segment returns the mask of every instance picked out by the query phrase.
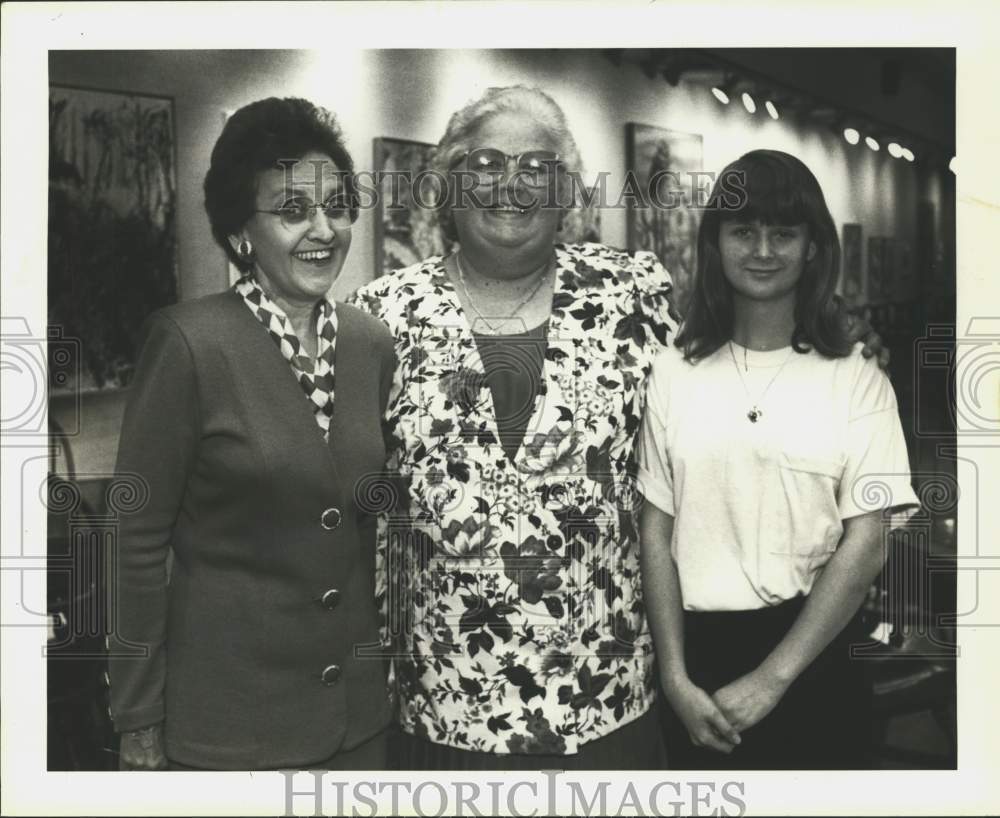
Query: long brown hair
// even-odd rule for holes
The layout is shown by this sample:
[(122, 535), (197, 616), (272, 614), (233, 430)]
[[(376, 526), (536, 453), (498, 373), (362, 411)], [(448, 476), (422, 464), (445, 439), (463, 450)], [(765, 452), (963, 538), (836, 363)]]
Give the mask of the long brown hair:
[(698, 236), (698, 261), (694, 284), (682, 328), (675, 342), (690, 363), (708, 356), (732, 339), (734, 316), (732, 289), (723, 272), (718, 242), (721, 226), (727, 221), (757, 221), (769, 225), (807, 225), (809, 238), (816, 246), (815, 256), (806, 263), (796, 290), (795, 325), (791, 342), (797, 352), (807, 352), (811, 347), (826, 357), (843, 357), (850, 353), (852, 344), (846, 333), (843, 306), (835, 294), (840, 264), (840, 246), (836, 229), (818, 181), (806, 165), (791, 154), (772, 150), (756, 150), (745, 154), (725, 168), (717, 178), (707, 201)]

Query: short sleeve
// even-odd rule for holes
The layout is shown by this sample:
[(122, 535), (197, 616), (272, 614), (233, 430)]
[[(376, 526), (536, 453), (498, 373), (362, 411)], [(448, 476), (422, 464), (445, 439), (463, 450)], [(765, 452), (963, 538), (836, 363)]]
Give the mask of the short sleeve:
[(673, 354), (672, 350), (665, 350), (654, 360), (650, 377), (647, 382), (645, 407), (638, 437), (637, 452), (639, 488), (645, 498), (662, 511), (671, 515), (675, 515), (673, 480), (667, 445), (667, 415), (670, 374), (669, 356)]
[(846, 443), (846, 463), (838, 494), (838, 507), (842, 519), (892, 508), (891, 527), (902, 525), (920, 506), (913, 490), (908, 456), (894, 392), (888, 378), (873, 359), (864, 361), (853, 391)]
[(633, 272), (637, 290), (637, 308), (642, 317), (648, 321), (657, 339), (665, 345), (675, 337), (681, 319), (674, 302), (674, 286), (671, 276), (652, 252), (640, 251), (633, 256)]
[(367, 314), (376, 318), (383, 320), (382, 300), (379, 296), (373, 281), (367, 285), (363, 286), (348, 296), (345, 302)]

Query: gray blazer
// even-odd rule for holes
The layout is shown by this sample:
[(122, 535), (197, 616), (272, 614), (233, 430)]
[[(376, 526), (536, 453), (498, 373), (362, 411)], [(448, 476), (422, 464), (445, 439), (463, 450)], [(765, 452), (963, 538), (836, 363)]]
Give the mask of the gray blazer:
[[(385, 450), (380, 425), (394, 369), (393, 343), (384, 325), (347, 304), (337, 304), (339, 326), (335, 362), (335, 406), (327, 446), (304, 394), (272, 338), (232, 291), (168, 307), (151, 316), (123, 421), (117, 470), (139, 476), (148, 485), (149, 501), (120, 526), (115, 635), (110, 641), (111, 713), (120, 732), (164, 721), (167, 756), (186, 765), (219, 769), (258, 769), (304, 765), (356, 746), (382, 730), (390, 717), (383, 659), (358, 656), (355, 648), (378, 643), (378, 620), (374, 597), (374, 517), (356, 504), (355, 489), (361, 479), (384, 469)], [(129, 643), (149, 647), (145, 658), (118, 658)], [(169, 585), (166, 572), (168, 549), (175, 553)]]

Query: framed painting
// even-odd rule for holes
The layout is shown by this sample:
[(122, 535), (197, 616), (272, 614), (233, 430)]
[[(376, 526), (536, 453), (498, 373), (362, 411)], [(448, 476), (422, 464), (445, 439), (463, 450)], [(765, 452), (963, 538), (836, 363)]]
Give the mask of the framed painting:
[(702, 136), (674, 131), (637, 123), (628, 123), (626, 127), (626, 156), (627, 184), (638, 195), (627, 199), (627, 242), (629, 251), (646, 250), (654, 252), (673, 278), (679, 302), (682, 306), (691, 288), (696, 262), (696, 243), (700, 212), (692, 198), (694, 178), (690, 174), (702, 171), (703, 159)]
[(882, 238), (873, 236), (868, 238), (868, 263), (866, 295), (866, 303), (874, 303), (880, 301), (880, 295), (884, 285), (883, 254), (882, 250), (883, 242)]
[(431, 202), (430, 192), (419, 188), (415, 191), (410, 182), (419, 178), (420, 173), (429, 169), (432, 144), (414, 141), (384, 137), (373, 139), (374, 168), (379, 187), (375, 231), (375, 278), (432, 256), (449, 253), (453, 243), (442, 234), (434, 208), (420, 205), (422, 201)]
[(896, 287), (897, 269), (897, 241), (893, 238), (884, 238), (882, 252), (883, 285), (881, 293), (882, 300), (891, 301), (897, 297)]
[(909, 301), (916, 298), (915, 284), (916, 280), (914, 272), (912, 244), (906, 240), (897, 242), (896, 259), (896, 275), (894, 285), (895, 299), (901, 301)]
[(842, 292), (846, 301), (851, 304), (858, 303), (862, 297), (863, 290), (862, 271), (862, 228), (860, 224), (844, 224), (843, 228), (842, 267)]
[(563, 226), (559, 235), (559, 241), (569, 244), (576, 243), (600, 243), (602, 234), (601, 217), (597, 189), (592, 187), (587, 190), (583, 201), (579, 206), (567, 211), (564, 218)]
[[(53, 391), (82, 391), (121, 388), (129, 384), (136, 361), (138, 335), (145, 318), (153, 311), (177, 300), (176, 241), (176, 184), (173, 104), (171, 98), (52, 85), (49, 91), (48, 264), (48, 323), (76, 344), (67, 345), (80, 360), (57, 368), (75, 375), (52, 382)], [(57, 369), (50, 360), (50, 374)]]

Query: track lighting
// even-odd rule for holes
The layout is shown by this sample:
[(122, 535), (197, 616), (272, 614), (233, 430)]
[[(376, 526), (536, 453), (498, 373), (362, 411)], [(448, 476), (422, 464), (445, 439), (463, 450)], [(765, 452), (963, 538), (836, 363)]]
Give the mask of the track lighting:
[(711, 88), (711, 92), (720, 103), (728, 105), (737, 83), (736, 77), (727, 74), (722, 82), (715, 85)]

